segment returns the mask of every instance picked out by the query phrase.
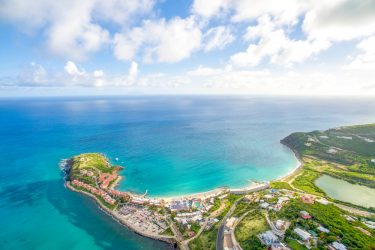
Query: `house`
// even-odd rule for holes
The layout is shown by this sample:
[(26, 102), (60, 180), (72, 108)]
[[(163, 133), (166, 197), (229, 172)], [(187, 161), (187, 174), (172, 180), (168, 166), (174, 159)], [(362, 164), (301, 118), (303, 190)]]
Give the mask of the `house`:
[(275, 226), (278, 230), (282, 230), (284, 231), (289, 227), (290, 223), (286, 221), (282, 220), (278, 220), (275, 222)]
[(278, 238), (271, 230), (267, 231), (258, 235), (259, 238), (264, 245), (270, 246), (274, 244), (275, 243), (279, 243), (279, 239)]
[(298, 236), (300, 238), (304, 241), (305, 241), (305, 242), (310, 240), (311, 238), (311, 234), (304, 230), (297, 227), (298, 228), (296, 228), (293, 230)]
[(306, 211), (300, 211), (300, 216), (304, 219), (311, 219), (312, 218), (310, 214)]
[(301, 198), (302, 202), (308, 204), (312, 204), (314, 203), (314, 199), (312, 195), (302, 195)]
[(336, 242), (333, 242), (330, 246), (329, 244), (328, 249), (333, 250), (345, 250), (347, 249), (346, 246), (341, 243), (339, 243), (335, 241)]
[(322, 226), (317, 227), (318, 230), (325, 233), (329, 233), (330, 231), (330, 230)]
[(265, 208), (269, 207), (269, 203), (265, 202), (264, 202), (260, 204), (260, 207), (264, 209), (267, 209)]
[(319, 198), (321, 199), (316, 200), (317, 202), (324, 205), (328, 205), (329, 203), (329, 201), (323, 198)]
[(327, 150), (327, 153), (331, 154), (335, 154), (339, 151), (335, 150), (337, 149), (331, 148)]

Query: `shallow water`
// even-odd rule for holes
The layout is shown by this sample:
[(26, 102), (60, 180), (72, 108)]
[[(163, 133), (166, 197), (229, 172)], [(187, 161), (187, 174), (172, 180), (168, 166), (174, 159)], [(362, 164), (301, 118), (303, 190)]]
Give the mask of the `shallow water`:
[(293, 154), (278, 141), (293, 131), (309, 131), (315, 129), (324, 129), (339, 125), (375, 122), (375, 100), (286, 98), (222, 97), (164, 97), (24, 99), (0, 99), (0, 227), (0, 241), (2, 249), (166, 249), (166, 245), (139, 236), (126, 230), (100, 211), (92, 201), (64, 188), (58, 166), (59, 160), (84, 152), (103, 152), (116, 164), (125, 164), (124, 180), (120, 185), (121, 189), (143, 192), (147, 189), (151, 195), (170, 195), (203, 191), (223, 185), (238, 187), (247, 184), (247, 179), (269, 180), (285, 174), (295, 167), (297, 162)]
[(343, 180), (339, 179), (327, 175), (323, 175), (315, 181), (316, 185), (324, 191), (325, 191), (328, 196), (333, 198), (339, 200), (347, 202), (365, 207), (375, 207), (375, 189), (370, 188), (365, 186), (353, 184)]

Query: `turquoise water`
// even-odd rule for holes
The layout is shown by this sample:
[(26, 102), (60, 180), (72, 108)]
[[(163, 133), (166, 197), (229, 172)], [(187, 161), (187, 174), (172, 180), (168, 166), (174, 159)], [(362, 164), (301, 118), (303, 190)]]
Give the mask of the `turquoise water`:
[(325, 191), (327, 195), (335, 199), (347, 202), (365, 207), (375, 207), (375, 190), (371, 188), (364, 186), (360, 185), (356, 185), (340, 179), (334, 178), (327, 175), (323, 175), (317, 179), (315, 183), (318, 187)]
[(147, 239), (130, 232), (113, 221), (99, 210), (92, 201), (64, 188), (58, 166), (59, 160), (84, 152), (104, 152), (115, 164), (122, 164), (126, 167), (123, 173), (126, 179), (120, 184), (121, 189), (143, 192), (147, 189), (152, 196), (169, 195), (202, 191), (224, 185), (235, 187), (245, 185), (248, 179), (270, 180), (286, 173), (295, 167), (297, 161), (291, 152), (278, 141), (293, 131), (309, 131), (315, 129), (324, 129), (338, 125), (375, 122), (375, 100), (287, 98), (221, 97), (175, 97), (165, 96), (161, 97), (26, 99), (0, 99), (0, 227), (0, 241), (2, 249), (167, 249), (167, 245)]

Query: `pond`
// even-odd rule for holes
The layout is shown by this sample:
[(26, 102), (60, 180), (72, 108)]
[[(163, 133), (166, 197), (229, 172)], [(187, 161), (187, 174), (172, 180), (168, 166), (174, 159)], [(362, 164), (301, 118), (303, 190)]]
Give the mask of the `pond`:
[(326, 175), (323, 175), (315, 181), (315, 185), (324, 191), (325, 191), (328, 196), (335, 199), (361, 206), (366, 207), (375, 207), (375, 190), (371, 188), (365, 186), (349, 183), (349, 182)]

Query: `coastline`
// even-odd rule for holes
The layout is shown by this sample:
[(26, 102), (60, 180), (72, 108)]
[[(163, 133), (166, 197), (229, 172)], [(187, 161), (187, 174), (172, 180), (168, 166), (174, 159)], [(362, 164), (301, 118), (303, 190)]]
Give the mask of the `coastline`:
[(292, 147), (287, 143), (283, 140), (280, 141), (280, 143), (292, 151), (297, 160), (297, 164), (295, 168), (290, 171), (285, 175), (283, 175), (275, 179), (270, 181), (270, 182), (275, 181), (286, 181), (296, 175), (303, 168), (304, 164), (302, 158), (298, 152)]
[[(157, 199), (161, 200), (166, 203), (170, 203), (174, 200), (185, 199), (205, 199), (218, 196), (224, 194), (228, 192), (236, 194), (244, 194), (248, 193), (255, 192), (266, 189), (270, 187), (269, 183), (276, 181), (280, 181), (288, 179), (297, 174), (299, 170), (303, 168), (303, 162), (301, 158), (298, 153), (294, 150), (286, 143), (281, 140), (280, 143), (289, 148), (294, 154), (297, 159), (298, 163), (296, 167), (286, 174), (278, 178), (268, 181), (259, 182), (255, 181), (249, 185), (239, 188), (232, 188), (225, 186), (212, 189), (211, 190), (183, 195), (178, 195), (163, 197), (149, 197), (152, 199)], [(71, 182), (66, 180), (65, 185), (69, 190), (83, 194), (88, 196), (94, 199), (95, 203), (97, 203), (100, 209), (119, 223), (135, 233), (141, 236), (147, 237), (156, 240), (172, 244), (178, 243), (176, 236), (158, 235), (139, 230), (132, 224), (127, 222), (125, 218), (116, 211), (110, 209), (104, 205), (102, 203), (96, 196), (88, 192), (74, 188), (70, 183)], [(123, 176), (119, 176), (112, 184), (109, 189), (115, 189), (124, 178)], [(129, 192), (129, 195), (135, 197), (144, 197), (145, 195), (134, 193)]]
[(136, 228), (130, 224), (125, 221), (117, 212), (115, 212), (104, 206), (96, 196), (88, 192), (82, 191), (84, 190), (79, 190), (75, 188), (71, 185), (69, 181), (67, 181), (66, 183), (65, 181), (65, 186), (70, 190), (74, 192), (80, 193), (88, 196), (93, 199), (98, 204), (99, 208), (113, 219), (130, 230), (139, 235), (153, 239), (165, 242), (169, 244), (174, 244), (176, 241), (174, 236), (163, 236), (150, 234), (143, 232), (140, 231)]

